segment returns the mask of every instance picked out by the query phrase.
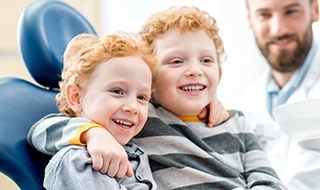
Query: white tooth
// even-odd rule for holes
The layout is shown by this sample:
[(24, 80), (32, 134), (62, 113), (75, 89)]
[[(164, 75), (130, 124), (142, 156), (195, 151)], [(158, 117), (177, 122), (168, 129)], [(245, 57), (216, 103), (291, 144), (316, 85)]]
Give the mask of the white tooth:
[(131, 123), (126, 121), (120, 120), (114, 120), (118, 123), (124, 125), (130, 126), (133, 124)]
[(188, 91), (199, 91), (203, 89), (203, 85), (195, 85), (191, 86), (187, 86), (183, 87), (183, 90)]

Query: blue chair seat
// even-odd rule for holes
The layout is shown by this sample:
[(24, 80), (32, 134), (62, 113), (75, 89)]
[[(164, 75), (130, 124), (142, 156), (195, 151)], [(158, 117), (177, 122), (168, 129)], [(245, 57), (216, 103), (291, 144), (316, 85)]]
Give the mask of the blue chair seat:
[(28, 70), (36, 83), (32, 83), (20, 78), (12, 77), (8, 77), (0, 78), (0, 171), (11, 179), (23, 190), (37, 190), (44, 189), (43, 185), (44, 169), (50, 158), (50, 156), (42, 154), (34, 149), (28, 144), (26, 139), (29, 129), (37, 120), (50, 113), (58, 113), (55, 101), (55, 97), (58, 92), (59, 83), (63, 62), (63, 54), (68, 43), (76, 34), (85, 33), (96, 34), (95, 30), (88, 21), (76, 10), (67, 4), (57, 0), (36, 0), (29, 4), (22, 14), (19, 23), (18, 36), (19, 48), (21, 55)]

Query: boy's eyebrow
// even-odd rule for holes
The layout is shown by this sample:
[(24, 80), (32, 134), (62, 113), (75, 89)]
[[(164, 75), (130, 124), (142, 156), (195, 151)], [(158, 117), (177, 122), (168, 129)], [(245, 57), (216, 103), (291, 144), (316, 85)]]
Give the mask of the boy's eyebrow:
[[(186, 51), (183, 49), (177, 48), (175, 49), (171, 48), (171, 49), (164, 52), (167, 54), (174, 53), (178, 53)], [(214, 52), (213, 49), (209, 48), (199, 48), (199, 51), (204, 52)]]
[(113, 80), (110, 80), (109, 84), (114, 84), (112, 85), (121, 84), (130, 84), (130, 81), (126, 79), (125, 79), (122, 77), (118, 78), (114, 78)]
[(103, 83), (107, 86), (113, 86), (122, 85), (126, 85), (130, 84), (130, 81), (125, 80), (121, 78), (119, 79), (115, 78), (115, 79), (110, 80), (106, 83)]
[[(111, 81), (107, 84), (112, 85), (130, 85), (131, 83), (131, 82), (125, 79), (116, 79)], [(151, 86), (147, 85), (142, 85), (141, 83), (141, 88), (142, 90), (146, 90), (151, 91)]]

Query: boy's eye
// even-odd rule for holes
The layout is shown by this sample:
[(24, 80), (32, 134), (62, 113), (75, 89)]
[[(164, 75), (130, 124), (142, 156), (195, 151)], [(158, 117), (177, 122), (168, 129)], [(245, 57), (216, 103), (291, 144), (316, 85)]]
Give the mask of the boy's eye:
[(202, 64), (211, 65), (215, 63), (215, 60), (211, 57), (205, 57), (200, 60), (200, 61)]
[(170, 62), (174, 64), (178, 64), (183, 63), (183, 61), (179, 59), (175, 59), (171, 61)]
[(149, 99), (146, 95), (143, 95), (136, 97), (140, 100), (149, 101)]
[(209, 58), (205, 58), (200, 61), (204, 63), (209, 63), (213, 62), (213, 59)]
[(111, 92), (117, 94), (123, 95), (124, 94), (123, 90), (119, 89), (112, 89)]

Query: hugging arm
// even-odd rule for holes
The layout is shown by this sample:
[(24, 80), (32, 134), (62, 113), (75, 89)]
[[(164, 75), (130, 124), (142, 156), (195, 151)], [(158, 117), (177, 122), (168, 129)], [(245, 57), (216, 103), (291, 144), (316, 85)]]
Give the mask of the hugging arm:
[(90, 120), (83, 118), (71, 118), (64, 116), (61, 114), (49, 114), (41, 119), (33, 125), (29, 131), (27, 138), (28, 143), (39, 151), (46, 154), (52, 155), (61, 149), (69, 145), (70, 145), (70, 140), (73, 139), (73, 142), (76, 142), (77, 134), (79, 141), (74, 144), (83, 145), (80, 141), (80, 137), (77, 133), (81, 125), (85, 124), (90, 122)]
[(225, 110), (221, 102), (216, 98), (214, 98), (206, 107), (206, 108), (202, 110), (202, 111), (199, 115), (200, 118), (204, 118), (208, 117), (207, 127), (212, 127), (220, 124), (225, 121), (229, 119), (229, 114), (227, 110)]
[(88, 151), (92, 159), (92, 165), (93, 169), (98, 170), (102, 173), (105, 173), (111, 177), (117, 176), (118, 177), (122, 177), (126, 175), (130, 177), (134, 175), (133, 174), (130, 163), (128, 160), (127, 155), (124, 149), (111, 135), (105, 128), (100, 125), (96, 124), (88, 119), (79, 117), (70, 118), (60, 114), (49, 114), (34, 124), (29, 131), (27, 139), (30, 145), (32, 146), (42, 153), (53, 155), (61, 149), (70, 145), (74, 145), (87, 146)]

